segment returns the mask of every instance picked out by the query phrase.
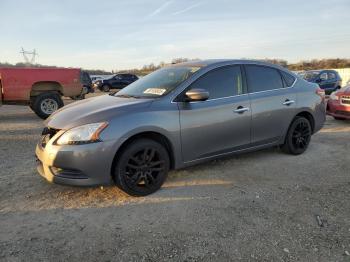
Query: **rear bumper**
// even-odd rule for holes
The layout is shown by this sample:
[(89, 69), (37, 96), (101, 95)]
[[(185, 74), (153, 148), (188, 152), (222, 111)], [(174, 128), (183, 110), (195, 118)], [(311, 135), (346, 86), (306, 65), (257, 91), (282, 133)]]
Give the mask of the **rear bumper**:
[(40, 141), (36, 147), (37, 167), (38, 173), (48, 181), (54, 183), (78, 186), (90, 186), (110, 184), (112, 182), (111, 175), (111, 168), (115, 152), (111, 150), (112, 146), (108, 143), (104, 142), (83, 145), (61, 146), (47, 144), (44, 149)]
[(327, 104), (327, 114), (331, 116), (336, 117), (350, 119), (350, 106), (341, 104), (338, 100), (329, 100)]

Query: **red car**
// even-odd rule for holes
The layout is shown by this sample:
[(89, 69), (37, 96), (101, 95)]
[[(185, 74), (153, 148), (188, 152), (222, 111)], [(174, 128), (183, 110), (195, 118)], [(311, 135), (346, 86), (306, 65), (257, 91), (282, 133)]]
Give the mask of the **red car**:
[(347, 86), (337, 91), (332, 93), (329, 98), (327, 105), (327, 114), (333, 116), (335, 119), (340, 120), (344, 120), (349, 119), (350, 121), (350, 86)]

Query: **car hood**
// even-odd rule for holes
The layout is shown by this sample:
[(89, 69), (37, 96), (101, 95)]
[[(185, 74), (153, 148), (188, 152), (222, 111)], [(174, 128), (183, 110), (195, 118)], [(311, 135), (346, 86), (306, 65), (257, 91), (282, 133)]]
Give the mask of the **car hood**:
[(350, 96), (350, 86), (345, 86), (347, 87), (344, 87), (337, 92), (337, 95), (346, 95)]
[(132, 110), (139, 110), (148, 107), (152, 103), (153, 99), (122, 98), (109, 95), (102, 95), (102, 96), (86, 99), (76, 102), (74, 102), (60, 109), (53, 114), (45, 121), (45, 125), (51, 128), (60, 129), (68, 129), (73, 127), (91, 123), (107, 121), (112, 118), (118, 115), (123, 114)]
[(350, 86), (347, 86), (343, 92), (344, 95), (350, 95)]

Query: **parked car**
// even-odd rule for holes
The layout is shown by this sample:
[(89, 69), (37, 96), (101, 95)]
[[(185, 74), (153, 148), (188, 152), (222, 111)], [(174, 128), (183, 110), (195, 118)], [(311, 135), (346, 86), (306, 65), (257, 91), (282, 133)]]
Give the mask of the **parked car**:
[(245, 60), (208, 60), (173, 65), (158, 70), (142, 78), (115, 94), (101, 96), (71, 104), (51, 116), (48, 120), (36, 149), (39, 173), (49, 181), (73, 185), (101, 185), (114, 181), (116, 185), (129, 194), (136, 196), (148, 195), (158, 190), (166, 179), (169, 169), (179, 169), (226, 155), (251, 151), (279, 145), (285, 152), (296, 155), (303, 153), (308, 147), (312, 135), (322, 128), (325, 120), (325, 101), (317, 84), (307, 82), (280, 66), (262, 62)]
[(70, 97), (76, 99), (82, 99), (88, 90), (87, 87), (91, 87), (91, 80), (88, 74), (80, 69), (54, 68), (0, 68), (0, 104), (16, 104), (29, 105), (32, 110), (40, 117), (45, 119), (55, 111), (64, 105), (61, 97), (64, 96)]
[(97, 81), (105, 79), (104, 78), (100, 76), (91, 76), (92, 83), (95, 83)]
[(350, 86), (347, 86), (343, 88), (332, 93), (329, 98), (327, 105), (327, 114), (332, 116), (337, 120), (343, 120), (350, 119)]
[(137, 80), (138, 80), (138, 77), (136, 75), (130, 74), (118, 74), (103, 80), (99, 80), (95, 82), (94, 86), (102, 91), (107, 92), (108, 92), (112, 89), (121, 89), (127, 86)]
[(333, 70), (314, 70), (310, 71), (306, 71), (299, 74), (306, 80), (310, 82), (317, 83), (320, 87), (320, 88), (324, 89), (326, 94), (328, 95), (342, 87), (342, 80), (337, 71)]

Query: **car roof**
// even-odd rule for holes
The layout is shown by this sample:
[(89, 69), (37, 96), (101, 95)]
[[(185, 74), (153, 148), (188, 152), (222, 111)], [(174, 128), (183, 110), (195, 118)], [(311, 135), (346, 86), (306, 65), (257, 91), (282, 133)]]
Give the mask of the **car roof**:
[(254, 64), (273, 67), (284, 70), (288, 70), (287, 69), (279, 65), (259, 60), (241, 59), (209, 59), (205, 60), (191, 61), (187, 62), (170, 65), (173, 66), (180, 66), (199, 67), (203, 67), (214, 66), (212, 67), (230, 64)]
[(123, 73), (118, 73), (113, 76), (122, 75), (127, 75), (136, 76), (136, 75), (132, 73), (128, 73), (127, 72)]
[(336, 70), (328, 69), (323, 69), (319, 70), (308, 70), (304, 72), (312, 72), (316, 73), (327, 72), (333, 72), (337, 73), (337, 71)]

